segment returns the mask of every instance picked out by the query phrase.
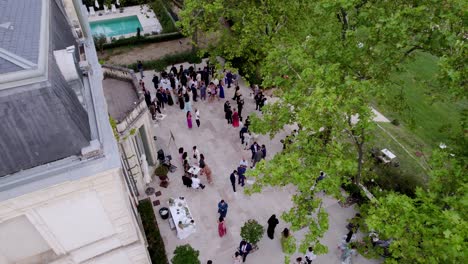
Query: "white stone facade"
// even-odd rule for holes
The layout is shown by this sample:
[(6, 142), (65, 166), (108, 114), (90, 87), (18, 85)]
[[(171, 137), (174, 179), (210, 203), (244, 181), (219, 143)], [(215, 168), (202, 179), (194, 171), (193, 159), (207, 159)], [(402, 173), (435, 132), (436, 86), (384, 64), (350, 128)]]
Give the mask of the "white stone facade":
[(8, 200), (0, 202), (0, 233), (3, 229), (12, 230), (21, 230), (21, 232), (9, 232), (5, 231), (0, 234), (0, 263), (4, 264), (15, 263), (123, 263), (151, 263), (147, 254), (145, 238), (139, 227), (135, 202), (128, 192), (126, 184), (120, 169), (116, 169), (75, 181), (70, 181)]

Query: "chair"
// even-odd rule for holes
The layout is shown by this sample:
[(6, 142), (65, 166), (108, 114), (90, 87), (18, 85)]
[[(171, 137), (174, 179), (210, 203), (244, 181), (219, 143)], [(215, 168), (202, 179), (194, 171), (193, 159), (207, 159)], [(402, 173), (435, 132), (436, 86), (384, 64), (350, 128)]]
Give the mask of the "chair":
[(95, 16), (96, 14), (93, 6), (90, 6), (89, 9), (89, 15), (91, 16)]
[(112, 4), (111, 7), (112, 13), (117, 13), (117, 10), (115, 4)]
[(105, 4), (104, 6), (104, 10), (105, 14), (109, 14), (110, 12), (107, 6)]

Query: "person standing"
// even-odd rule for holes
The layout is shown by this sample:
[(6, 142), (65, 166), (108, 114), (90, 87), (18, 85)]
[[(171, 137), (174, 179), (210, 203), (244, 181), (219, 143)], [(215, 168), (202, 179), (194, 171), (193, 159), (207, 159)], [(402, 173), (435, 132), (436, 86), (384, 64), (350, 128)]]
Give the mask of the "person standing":
[(237, 172), (235, 169), (230, 175), (230, 181), (234, 192), (236, 192), (236, 187), (235, 189), (236, 181), (236, 176)]
[(210, 184), (214, 183), (213, 182), (212, 177), (212, 172), (208, 165), (207, 166), (205, 162), (204, 164), (205, 164), (203, 169), (202, 172), (206, 177), (207, 178), (207, 182)]
[(274, 232), (277, 225), (279, 224), (279, 220), (277, 219), (275, 214), (274, 214), (269, 218), (268, 223), (267, 234), (270, 239), (274, 239)]
[(188, 111), (186, 116), (187, 120), (187, 124), (189, 129), (193, 128), (192, 127), (192, 116), (190, 111)]
[(154, 88), (157, 89), (158, 89), (159, 83), (159, 78), (155, 73), (152, 79), (153, 85), (154, 83)]
[(307, 253), (306, 251), (305, 260), (308, 263), (306, 264), (311, 264), (313, 260), (314, 260), (318, 257), (314, 254), (312, 247), (309, 247)]
[(202, 80), (200, 90), (200, 99), (204, 101), (205, 99), (206, 101), (206, 89), (207, 89), (205, 84)]
[(232, 123), (233, 127), (239, 127), (239, 116), (237, 111), (236, 110), (235, 108), (234, 111), (232, 115)]
[(263, 152), (259, 150), (255, 152), (252, 166), (251, 168), (255, 168), (256, 164), (262, 160), (263, 156)]
[(157, 91), (156, 94), (157, 103), (160, 108), (164, 109), (164, 99), (162, 94), (162, 90), (163, 90), (161, 86)]
[(200, 153), (196, 146), (193, 146), (193, 158), (195, 162), (195, 164), (199, 164)]
[(230, 105), (231, 104), (227, 101), (224, 105), (225, 117), (228, 123), (228, 124), (232, 124), (232, 111)]
[(242, 188), (245, 184), (245, 177), (246, 167), (245, 167), (241, 165), (237, 168), (238, 180), (238, 184), (242, 186)]
[(180, 109), (183, 110), (185, 106), (184, 103), (184, 98), (182, 94), (182, 90), (180, 89), (179, 88), (178, 95), (178, 101)]
[(228, 71), (226, 75), (227, 85), (228, 85), (227, 88), (230, 88), (232, 83), (233, 77), (232, 73), (230, 72), (232, 71)]
[(254, 142), (250, 147), (250, 148), (252, 155), (251, 159), (252, 161), (253, 162), (255, 154), (258, 150), (258, 146), (257, 142)]
[(239, 96), (237, 100), (238, 112), (240, 121), (242, 121), (242, 113), (244, 102), (244, 98), (243, 100), (242, 96)]
[(168, 103), (168, 105), (172, 106), (173, 104), (174, 106), (174, 103), (171, 93), (169, 89), (166, 89), (165, 91)]
[(200, 127), (200, 113), (198, 109), (196, 107), (195, 109), (195, 118), (197, 126), (198, 127)]
[(197, 89), (195, 84), (192, 84), (192, 88), (190, 89), (192, 89), (192, 93), (193, 101), (196, 102), (197, 102), (197, 95), (198, 97), (197, 92), (198, 94)]
[(252, 248), (251, 244), (244, 240), (243, 239), (240, 243), (239, 250), (241, 255), (243, 259), (243, 262), (245, 262), (247, 256), (250, 252), (252, 249)]
[(260, 103), (262, 99), (262, 92), (260, 92), (256, 94), (254, 98), (256, 105), (256, 109), (254, 110), (259, 110)]
[(263, 144), (262, 143), (261, 150), (262, 154), (262, 158), (265, 159), (266, 157), (266, 146)]
[(137, 64), (137, 68), (140, 73), (141, 77), (142, 80), (144, 78), (143, 69), (143, 65), (141, 60), (138, 60)]
[[(361, 215), (358, 212), (351, 220), (349, 224), (348, 223), (347, 228), (349, 231), (346, 236), (346, 240), (345, 238), (346, 243), (349, 243), (351, 240), (354, 233), (356, 233), (359, 227), (359, 223)], [(321, 172), (321, 176), (322, 175), (325, 173)], [(324, 176), (323, 177), (324, 179)]]
[(192, 109), (190, 99), (190, 95), (189, 97), (188, 93), (185, 93), (184, 98), (185, 103), (184, 108), (185, 111), (188, 112), (190, 111), (191, 113)]
[(245, 139), (244, 135), (248, 130), (247, 131), (247, 127), (243, 126), (240, 131), (239, 134), (241, 141), (242, 146), (244, 143), (244, 137)]
[(236, 86), (234, 94), (234, 98), (233, 96), (232, 100), (237, 100), (241, 95), (240, 91), (240, 87), (238, 86)]
[(227, 233), (227, 229), (225, 224), (224, 217), (219, 217), (218, 222), (218, 233), (220, 237), (222, 237)]
[(227, 214), (228, 206), (228, 204), (223, 200), (221, 200), (218, 204), (218, 212), (220, 215), (220, 217), (225, 218)]
[(144, 94), (144, 98), (148, 108), (149, 107), (152, 105), (151, 96), (150, 92), (147, 90), (145, 89), (143, 90)]
[(225, 97), (224, 92), (224, 88), (222, 84), (222, 82), (220, 82), (218, 86), (219, 92), (219, 98), (220, 98), (224, 99)]
[(204, 159), (204, 155), (202, 154), (200, 154), (199, 166), (202, 170), (204, 169), (206, 165)]

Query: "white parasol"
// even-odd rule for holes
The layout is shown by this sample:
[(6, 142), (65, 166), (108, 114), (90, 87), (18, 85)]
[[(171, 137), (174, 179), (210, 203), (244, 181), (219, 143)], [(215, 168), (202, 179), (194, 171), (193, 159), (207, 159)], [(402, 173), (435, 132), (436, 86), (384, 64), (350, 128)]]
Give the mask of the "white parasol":
[(100, 8), (99, 4), (97, 0), (95, 0), (95, 6), (98, 10)]
[(143, 153), (143, 155), (141, 155), (141, 168), (143, 175), (144, 180), (146, 184), (149, 184), (151, 181), (151, 177), (149, 173), (149, 169), (147, 159), (146, 161), (146, 157)]

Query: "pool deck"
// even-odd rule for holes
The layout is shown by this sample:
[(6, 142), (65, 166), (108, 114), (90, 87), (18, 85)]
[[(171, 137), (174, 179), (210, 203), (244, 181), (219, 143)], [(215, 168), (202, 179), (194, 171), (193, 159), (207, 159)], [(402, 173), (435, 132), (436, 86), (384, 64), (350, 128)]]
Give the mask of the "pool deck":
[[(146, 5), (139, 6), (133, 6), (125, 7), (123, 13), (120, 13), (120, 9), (118, 7), (116, 13), (112, 13), (109, 9), (109, 14), (104, 14), (104, 10), (96, 10), (96, 15), (88, 17), (89, 22), (94, 22), (113, 19), (127, 17), (136, 15), (138, 18), (142, 27), (143, 27), (141, 33), (143, 35), (147, 33), (150, 34), (158, 33), (158, 34), (162, 32), (162, 27), (153, 11)], [(113, 36), (113, 38), (127, 37), (136, 36), (136, 31), (135, 33)]]

